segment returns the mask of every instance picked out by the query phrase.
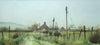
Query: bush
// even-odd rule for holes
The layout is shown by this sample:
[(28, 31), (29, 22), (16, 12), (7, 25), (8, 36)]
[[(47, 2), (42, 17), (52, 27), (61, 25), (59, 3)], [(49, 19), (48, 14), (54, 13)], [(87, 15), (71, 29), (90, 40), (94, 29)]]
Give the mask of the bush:
[(63, 42), (60, 40), (55, 40), (55, 43), (61, 44)]
[(57, 31), (54, 33), (54, 37), (55, 36), (59, 37), (61, 34), (61, 33)]
[(7, 40), (0, 40), (0, 45), (13, 45), (15, 44)]
[(14, 35), (13, 34), (13, 39), (15, 39), (19, 37), (17, 33)]
[(98, 42), (100, 45), (100, 32), (96, 32), (96, 33), (90, 36), (89, 39), (90, 42), (93, 43), (97, 44)]
[(49, 30), (45, 30), (45, 31), (42, 32), (45, 33), (47, 33), (45, 34), (49, 33)]
[(53, 32), (50, 31), (49, 34), (49, 36), (52, 36)]

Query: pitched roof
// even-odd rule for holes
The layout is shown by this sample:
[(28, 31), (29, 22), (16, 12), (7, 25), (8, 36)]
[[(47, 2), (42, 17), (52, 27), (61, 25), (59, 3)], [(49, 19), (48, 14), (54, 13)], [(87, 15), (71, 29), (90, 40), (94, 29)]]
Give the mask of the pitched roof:
[(44, 22), (44, 23), (41, 27), (40, 25), (40, 30), (46, 29), (50, 29), (49, 28), (46, 24), (46, 22)]
[(65, 30), (64, 26), (63, 28), (62, 26), (60, 30)]

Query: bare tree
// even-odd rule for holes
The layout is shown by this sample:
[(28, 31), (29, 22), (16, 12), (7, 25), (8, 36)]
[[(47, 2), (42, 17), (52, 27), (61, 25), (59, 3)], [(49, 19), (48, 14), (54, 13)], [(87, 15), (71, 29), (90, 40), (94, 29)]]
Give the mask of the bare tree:
[(1, 26), (0, 31), (7, 31), (9, 29), (6, 27), (2, 27)]
[(40, 26), (36, 23), (31, 26), (27, 28), (30, 28), (28, 29), (34, 30), (38, 30), (38, 26)]

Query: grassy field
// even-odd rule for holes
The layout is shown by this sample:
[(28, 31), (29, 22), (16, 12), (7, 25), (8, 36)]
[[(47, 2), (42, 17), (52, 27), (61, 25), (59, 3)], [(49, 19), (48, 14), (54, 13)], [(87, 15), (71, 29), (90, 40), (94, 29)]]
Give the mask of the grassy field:
[[(84, 38), (84, 33), (81, 34), (80, 39), (78, 39), (79, 37), (79, 33), (81, 32), (75, 32), (75, 36), (74, 38), (73, 32), (69, 32), (67, 33), (67, 31), (59, 31), (57, 32), (61, 32), (59, 33), (62, 35), (56, 36), (54, 34), (56, 31), (45, 31), (41, 30), (42, 31), (27, 32), (17, 32), (18, 35), (19, 36), (14, 39), (13, 37), (16, 33), (15, 32), (11, 32), (10, 35), (10, 39), (9, 37), (9, 33), (8, 32), (4, 32), (4, 40), (2, 40), (2, 34), (0, 34), (0, 45), (100, 45), (100, 44), (96, 44), (92, 43), (88, 40), (91, 34), (92, 33), (87, 32), (89, 33), (86, 33), (86, 41)], [(67, 38), (67, 34), (71, 34), (70, 35), (70, 38)], [(50, 34), (50, 32), (51, 32), (51, 33)]]

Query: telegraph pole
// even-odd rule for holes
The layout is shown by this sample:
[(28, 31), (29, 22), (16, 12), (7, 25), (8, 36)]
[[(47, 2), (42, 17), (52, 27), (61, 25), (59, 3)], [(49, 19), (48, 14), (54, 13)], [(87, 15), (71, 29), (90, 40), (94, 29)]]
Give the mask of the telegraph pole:
[(66, 31), (68, 27), (68, 21), (67, 16), (68, 18), (67, 13), (68, 13), (67, 10), (67, 5), (66, 8)]
[(68, 13), (67, 10), (67, 5), (65, 9), (66, 11), (66, 24), (67, 36), (67, 40), (69, 36), (68, 35), (68, 20), (67, 16), (68, 18), (67, 13)]
[(53, 29), (54, 31), (54, 26), (55, 18), (53, 18)]

